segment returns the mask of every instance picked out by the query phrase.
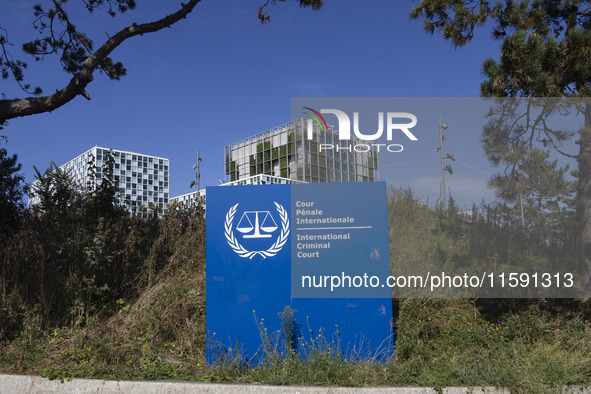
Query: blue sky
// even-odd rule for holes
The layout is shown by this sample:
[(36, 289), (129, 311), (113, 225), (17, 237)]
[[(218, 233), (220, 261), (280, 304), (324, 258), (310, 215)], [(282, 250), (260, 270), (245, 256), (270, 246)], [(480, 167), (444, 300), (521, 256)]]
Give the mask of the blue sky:
[[(327, 0), (319, 12), (301, 8), (293, 1), (270, 6), (271, 22), (262, 26), (255, 15), (263, 0), (203, 0), (187, 18), (169, 29), (129, 40), (113, 53), (113, 59), (124, 62), (129, 74), (120, 81), (109, 81), (105, 75), (97, 75), (87, 89), (92, 101), (80, 97), (51, 113), (12, 120), (1, 133), (8, 136), (10, 152), (18, 154), (27, 182), (35, 180), (32, 165), (44, 170), (52, 160), (59, 166), (95, 145), (133, 151), (169, 158), (171, 162), (171, 196), (190, 192), (189, 184), (194, 177), (195, 150), (199, 149), (202, 157), (201, 186), (217, 185), (224, 176), (223, 149), (225, 145), (289, 121), (291, 97), (477, 97), (481, 80), (481, 64), (486, 57), (497, 57), (499, 43), (491, 40), (489, 30), (481, 29), (473, 42), (464, 48), (454, 49), (439, 36), (424, 34), (421, 21), (411, 21), (408, 16), (413, 1), (363, 0)], [(449, 125), (445, 150), (455, 153), (454, 174), (446, 180), (453, 196), (466, 207), (482, 199), (491, 200), (494, 194), (485, 186), (493, 171), (483, 157), (478, 131), (444, 120)], [(440, 172), (437, 121), (425, 124), (416, 149), (382, 158), (381, 179), (395, 186), (411, 186), (434, 201), (439, 193)], [(157, 19), (176, 10), (179, 2), (140, 1), (134, 12), (112, 19), (103, 12), (90, 16), (74, 1), (67, 3), (75, 23), (88, 33), (98, 47), (105, 38), (131, 22), (140, 23)], [(32, 25), (32, 6), (41, 0), (22, 0), (3, 5), (0, 22), (7, 30), (11, 41), (18, 43), (37, 37)], [(28, 61), (27, 83), (41, 86), (46, 94), (62, 88), (70, 78), (52, 57), (38, 63), (20, 54), (17, 45), (12, 53)], [(16, 85), (3, 80), (1, 91), (12, 97), (23, 96)]]

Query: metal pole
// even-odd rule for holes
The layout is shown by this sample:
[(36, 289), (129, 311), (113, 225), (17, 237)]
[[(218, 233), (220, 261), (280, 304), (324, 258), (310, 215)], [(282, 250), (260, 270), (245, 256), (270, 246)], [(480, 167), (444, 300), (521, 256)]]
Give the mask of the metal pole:
[(442, 197), (443, 201), (444, 211), (447, 211), (446, 191), (445, 182), (444, 158), (443, 149), (442, 121), (440, 115), (439, 118), (439, 123), (440, 145), (441, 162), (442, 182)]
[[(525, 231), (524, 211), (522, 192), (520, 189), (520, 203), (521, 215), (522, 229)], [(521, 188), (521, 185), (520, 186)]]
[(196, 170), (197, 170), (196, 174), (197, 186), (197, 190), (199, 196), (200, 184), (200, 162), (201, 160), (199, 154), (199, 150), (197, 150), (197, 166)]

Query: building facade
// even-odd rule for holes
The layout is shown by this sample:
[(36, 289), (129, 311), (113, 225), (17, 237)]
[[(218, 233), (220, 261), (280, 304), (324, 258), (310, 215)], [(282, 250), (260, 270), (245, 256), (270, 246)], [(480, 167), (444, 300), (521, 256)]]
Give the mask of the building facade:
[[(262, 174), (299, 181), (312, 183), (327, 182), (357, 182), (378, 180), (378, 152), (371, 151), (356, 152), (352, 146), (363, 141), (358, 140), (343, 141), (338, 139), (338, 134), (331, 125), (328, 131), (313, 123), (313, 139), (307, 139), (307, 123), (305, 119), (298, 119), (256, 135), (231, 144), (225, 147), (225, 173), (227, 182), (234, 182)], [(319, 149), (323, 144), (331, 145), (339, 149)]]
[(205, 188), (200, 190), (191, 192), (181, 195), (170, 198), (170, 204), (176, 204), (182, 206), (189, 206), (197, 203), (198, 199), (205, 198)]
[[(261, 174), (231, 182), (224, 183), (220, 186), (256, 185), (275, 184), (282, 184), (305, 183), (305, 182), (284, 178), (268, 175)], [(202, 198), (205, 200), (206, 193), (204, 189), (188, 193), (178, 196), (170, 198), (170, 203), (176, 203), (185, 206), (196, 203), (198, 198)]]
[[(94, 189), (101, 183), (105, 175), (106, 156), (111, 152), (113, 159), (113, 179), (118, 190), (118, 203), (122, 206), (133, 216), (144, 216), (149, 210), (150, 205), (162, 208), (162, 213), (166, 213), (166, 208), (169, 202), (169, 159), (126, 151), (117, 150), (98, 147), (94, 147), (61, 166), (60, 169), (67, 171), (81, 189)], [(29, 205), (34, 205), (37, 201), (35, 196), (29, 196)], [(32, 185), (32, 191), (34, 189), (35, 181)], [(92, 175), (94, 171), (94, 180)]]

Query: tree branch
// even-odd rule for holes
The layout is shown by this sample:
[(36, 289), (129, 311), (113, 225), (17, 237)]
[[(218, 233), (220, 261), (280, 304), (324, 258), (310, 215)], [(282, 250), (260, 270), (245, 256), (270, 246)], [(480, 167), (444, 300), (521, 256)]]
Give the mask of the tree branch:
[(79, 71), (71, 79), (67, 86), (53, 94), (41, 97), (29, 97), (21, 99), (0, 100), (0, 125), (8, 119), (53, 111), (72, 100), (78, 95), (86, 95), (85, 88), (93, 79), (93, 73), (109, 55), (115, 49), (126, 40), (135, 36), (157, 31), (170, 26), (187, 16), (201, 0), (190, 0), (176, 12), (156, 21), (138, 25), (134, 24), (123, 29), (109, 39), (97, 50), (85, 59)]

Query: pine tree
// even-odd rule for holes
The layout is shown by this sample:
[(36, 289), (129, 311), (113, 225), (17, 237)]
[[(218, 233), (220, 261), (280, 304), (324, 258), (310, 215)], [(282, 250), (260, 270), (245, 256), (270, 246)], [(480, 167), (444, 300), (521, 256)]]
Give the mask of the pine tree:
[[(432, 33), (438, 31), (455, 46), (466, 45), (472, 38), (476, 27), (491, 23), (493, 37), (502, 41), (499, 61), (487, 58), (482, 66), (485, 79), (480, 88), (481, 94), (488, 97), (591, 97), (591, 8), (587, 0), (510, 0), (494, 3), (488, 1), (456, 0), (421, 0), (411, 12), (411, 17), (415, 19), (423, 18), (425, 32)], [(579, 109), (584, 115), (584, 125), (577, 133), (571, 134), (561, 131), (552, 130), (539, 134), (536, 128), (504, 130), (491, 138), (524, 147), (553, 148), (559, 152), (576, 159), (578, 163), (578, 174), (577, 207), (580, 220), (580, 263), (586, 274), (585, 282), (591, 281), (591, 102), (584, 100), (584, 104)], [(571, 155), (561, 149), (561, 143), (574, 139), (579, 146), (579, 154)], [(491, 140), (484, 137), (485, 149), (489, 149)]]
[[(4, 245), (7, 237), (16, 229), (23, 207), (22, 200), (23, 193), (21, 184), (25, 179), (18, 173), (21, 169), (21, 165), (17, 163), (17, 155), (9, 156), (5, 148), (0, 148), (0, 245)], [(6, 141), (6, 137), (0, 136), (0, 142)]]
[[(157, 20), (143, 23), (134, 23), (116, 32), (107, 33), (107, 40), (103, 35), (98, 37), (102, 44), (96, 47), (90, 35), (85, 33), (69, 12), (67, 0), (41, 1), (33, 7), (32, 25), (39, 33), (39, 37), (31, 41), (18, 45), (8, 39), (8, 32), (0, 25), (0, 79), (13, 79), (28, 96), (23, 98), (6, 99), (0, 94), (0, 129), (12, 118), (50, 112), (81, 96), (90, 101), (90, 96), (85, 89), (93, 81), (95, 72), (101, 72), (113, 80), (119, 80), (128, 72), (122, 63), (111, 58), (112, 52), (131, 38), (141, 36), (167, 28), (186, 18), (202, 0), (188, 0), (178, 6), (176, 11)], [(16, 46), (21, 48), (36, 61), (42, 61), (47, 56), (57, 55), (64, 71), (73, 76), (67, 85), (46, 96), (40, 96), (42, 91), (41, 87), (33, 87), (26, 82), (25, 73), (28, 64), (13, 54), (10, 49)], [(83, 0), (84, 6), (91, 14), (99, 10), (103, 10), (113, 17), (136, 9), (136, 0)], [(261, 4), (256, 15), (262, 24), (271, 19), (266, 9), (267, 5), (287, 0), (261, 0)], [(296, 0), (301, 7), (310, 7), (314, 10), (320, 10), (323, 0)]]

